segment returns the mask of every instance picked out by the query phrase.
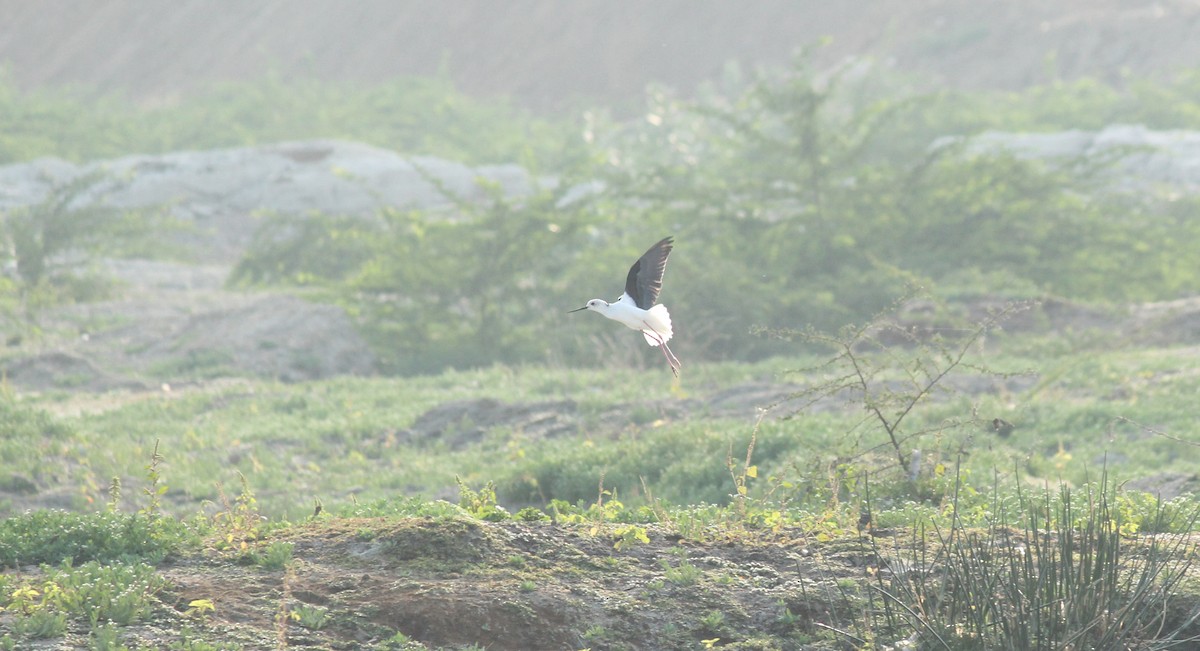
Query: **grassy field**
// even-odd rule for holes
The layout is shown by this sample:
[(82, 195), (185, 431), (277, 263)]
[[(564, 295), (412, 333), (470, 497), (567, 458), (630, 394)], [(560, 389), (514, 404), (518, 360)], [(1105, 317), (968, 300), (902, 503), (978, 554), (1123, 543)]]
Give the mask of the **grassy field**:
[[(1004, 566), (988, 562), (1016, 536), (1044, 546), (1027, 559), (1036, 574), (1069, 567), (1082, 552), (1120, 569), (1121, 581), (1058, 586), (1122, 604), (1162, 597), (1135, 582), (1171, 590), (1169, 626), (1188, 628), (1196, 597), (1188, 586), (1196, 504), (1187, 497), (1160, 502), (1142, 492), (1115, 488), (1126, 481), (1193, 475), (1200, 435), (1191, 412), (1200, 379), (1200, 348), (1078, 349), (1059, 337), (1013, 336), (974, 347), (897, 428), (907, 451), (921, 450), (916, 478), (899, 467), (884, 430), (863, 409), (871, 400), (841, 391), (815, 398), (839, 374), (819, 357), (689, 366), (678, 383), (657, 365), (642, 369), (497, 368), (410, 378), (346, 378), (298, 385), (233, 379), (155, 393), (13, 395), (2, 402), (13, 435), (3, 442), (8, 517), (0, 528), (0, 556), (22, 572), (3, 575), (5, 648), (45, 639), (76, 648), (266, 649), (270, 648), (487, 649), (554, 648), (870, 648), (955, 618), (934, 609), (906, 613), (898, 607), (942, 586), (906, 578), (899, 566), (939, 567), (1000, 586)], [(944, 364), (918, 346), (857, 358), (876, 367), (870, 387), (905, 396), (906, 363)], [(1130, 615), (1123, 629), (1133, 640), (1149, 635), (1146, 620)], [(943, 648), (976, 648), (981, 639), (966, 632)], [(14, 515), (27, 506), (62, 506), (75, 513), (43, 510)], [(976, 585), (961, 598), (999, 599)], [(992, 424), (997, 417), (1014, 425), (1003, 437)], [(1071, 547), (1057, 547), (1067, 531), (1077, 532)]]
[[(887, 433), (863, 413), (861, 396), (842, 394), (821, 399), (805, 412), (812, 388), (828, 385), (832, 374), (814, 369), (820, 357), (691, 366), (676, 384), (655, 365), (647, 369), (496, 368), (407, 378), (348, 378), (297, 384), (244, 380), (218, 381), (160, 393), (10, 395), (3, 405), (10, 420), (30, 423), (4, 442), (4, 459), (14, 481), (36, 484), (38, 491), (9, 501), (10, 510), (26, 500), (57, 499), (63, 507), (85, 509), (106, 502), (112, 477), (120, 478), (129, 502), (137, 501), (146, 465), (157, 445), (169, 511), (183, 515), (219, 502), (220, 485), (235, 492), (243, 475), (267, 516), (292, 519), (311, 511), (315, 499), (331, 506), (400, 495), (439, 498), (457, 495), (455, 476), (472, 485), (495, 481), (502, 504), (544, 507), (550, 500), (595, 501), (601, 484), (629, 504), (645, 504), (647, 493), (669, 504), (728, 503), (735, 489), (727, 458), (743, 461), (753, 434), (759, 476), (747, 486), (751, 497), (767, 494), (769, 477), (808, 487), (797, 505), (817, 509), (829, 496), (829, 475), (882, 474), (890, 455)], [(1200, 386), (1196, 348), (1072, 350), (1062, 341), (1026, 338), (970, 354), (901, 424), (905, 448), (922, 450), (922, 476), (959, 465), (971, 483), (983, 486), (1064, 481), (1077, 486), (1104, 467), (1119, 481), (1171, 473), (1190, 473), (1200, 452), (1185, 441), (1199, 441), (1192, 400)], [(877, 391), (905, 391), (903, 367), (882, 366), (874, 380)], [(1011, 436), (998, 437), (991, 424), (996, 417), (1014, 425)], [(771, 408), (758, 424), (755, 408)], [(909, 359), (920, 351), (898, 351)], [(448, 404), (449, 416), (436, 416)]]

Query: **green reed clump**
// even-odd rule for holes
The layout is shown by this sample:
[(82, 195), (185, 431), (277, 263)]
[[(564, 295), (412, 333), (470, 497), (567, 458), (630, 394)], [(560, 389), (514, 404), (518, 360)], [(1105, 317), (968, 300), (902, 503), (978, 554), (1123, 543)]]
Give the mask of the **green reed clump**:
[[(881, 601), (881, 622), (893, 631), (912, 630), (926, 648), (1027, 650), (1165, 648), (1195, 636), (1196, 613), (1180, 616), (1172, 602), (1183, 598), (1179, 590), (1193, 563), (1195, 544), (1184, 534), (1137, 534), (1140, 523), (1127, 521), (1119, 507), (1118, 495), (1105, 476), (1098, 485), (1089, 485), (1078, 492), (1065, 485), (1036, 497), (1020, 492), (1014, 512), (997, 500), (991, 523), (982, 528), (967, 528), (955, 516), (948, 525), (915, 526), (909, 542), (898, 556), (884, 562), (875, 585)], [(1145, 530), (1162, 530), (1166, 512), (1159, 510)], [(1191, 510), (1189, 527), (1194, 525), (1200, 511)]]

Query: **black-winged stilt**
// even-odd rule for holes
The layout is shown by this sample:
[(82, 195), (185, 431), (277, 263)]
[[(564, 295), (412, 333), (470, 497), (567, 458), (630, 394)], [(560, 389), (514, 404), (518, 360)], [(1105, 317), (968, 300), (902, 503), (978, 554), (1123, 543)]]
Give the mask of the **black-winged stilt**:
[(625, 290), (621, 297), (612, 303), (599, 299), (589, 300), (585, 306), (572, 311), (593, 310), (630, 328), (641, 332), (650, 346), (657, 346), (661, 348), (673, 374), (678, 377), (681, 365), (667, 345), (673, 334), (670, 315), (665, 305), (655, 304), (661, 289), (667, 259), (673, 247), (673, 237), (666, 237), (651, 247), (632, 265), (627, 276)]

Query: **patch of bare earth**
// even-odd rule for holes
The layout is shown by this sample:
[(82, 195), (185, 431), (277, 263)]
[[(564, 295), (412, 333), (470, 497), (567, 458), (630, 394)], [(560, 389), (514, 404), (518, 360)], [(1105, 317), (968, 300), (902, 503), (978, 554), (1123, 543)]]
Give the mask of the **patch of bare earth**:
[[(715, 639), (721, 648), (772, 650), (857, 648), (854, 635), (885, 634), (863, 620), (873, 586), (888, 585), (893, 573), (913, 571), (912, 535), (892, 529), (819, 541), (798, 530), (748, 530), (726, 527), (696, 539), (684, 539), (655, 524), (644, 528), (649, 541), (616, 546), (623, 524), (568, 526), (546, 522), (489, 522), (453, 517), (320, 519), (283, 531), (275, 538), (295, 545), (290, 570), (268, 570), (235, 557), (206, 552), (160, 567), (173, 586), (159, 596), (179, 613), (177, 622), (159, 621), (126, 629), (130, 639), (168, 644), (187, 629), (194, 638), (238, 643), (245, 650), (402, 648), (386, 641), (408, 640), (406, 648), (459, 648), (477, 645), (493, 651), (544, 649), (694, 649)], [(1187, 588), (1173, 598), (1170, 627), (1185, 622), (1196, 607), (1196, 595)], [(194, 599), (211, 599), (217, 609), (202, 620), (182, 615)], [(327, 613), (319, 627), (287, 614), (315, 608)], [(929, 580), (937, 582), (938, 544), (926, 549)], [(1136, 557), (1150, 537), (1125, 551)]]
[(275, 648), (280, 634), (276, 626), (282, 603), (294, 610), (302, 604), (329, 609), (328, 625), (313, 631), (290, 620), (283, 631), (288, 648), (353, 649), (392, 638), (398, 632), (431, 648), (482, 645), (491, 650), (608, 648), (647, 649), (695, 648), (704, 638), (746, 643), (743, 648), (778, 648), (781, 641), (827, 637), (816, 622), (845, 621), (847, 602), (838, 580), (864, 578), (871, 563), (870, 544), (861, 540), (827, 544), (817, 553), (802, 538), (783, 531), (696, 543), (648, 526), (649, 542), (613, 547), (620, 525), (607, 524), (597, 531), (551, 524), (420, 518), (403, 520), (355, 519), (319, 520), (282, 535), (294, 544), (294, 570), (272, 572), (208, 556), (184, 560), (164, 570), (174, 585), (170, 597), (181, 611), (191, 599), (210, 598), (217, 604), (206, 630), (238, 640), (248, 648)]

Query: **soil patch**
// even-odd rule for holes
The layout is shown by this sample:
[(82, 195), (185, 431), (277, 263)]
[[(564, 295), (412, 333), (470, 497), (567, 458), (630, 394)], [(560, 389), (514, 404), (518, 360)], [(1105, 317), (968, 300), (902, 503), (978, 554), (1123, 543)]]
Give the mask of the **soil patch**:
[[(247, 649), (272, 649), (284, 638), (289, 648), (360, 649), (400, 636), (432, 648), (480, 645), (495, 651), (542, 649), (618, 648), (632, 650), (695, 649), (716, 638), (721, 648), (780, 650), (856, 648), (851, 636), (864, 633), (860, 619), (872, 586), (891, 580), (892, 572), (913, 572), (909, 534), (890, 529), (845, 534), (818, 542), (798, 530), (722, 530), (706, 541), (683, 539), (653, 524), (641, 528), (649, 542), (616, 545), (626, 524), (567, 526), (545, 522), (484, 522), (457, 517), (399, 519), (371, 518), (317, 520), (282, 532), (279, 539), (294, 544), (293, 567), (288, 571), (267, 571), (209, 554), (188, 558), (163, 569), (174, 586), (165, 598), (182, 611), (189, 599), (213, 598), (217, 609), (203, 627), (207, 635), (242, 641)], [(326, 613), (321, 627), (303, 626), (298, 619), (277, 619), (279, 613), (316, 609)], [(1196, 596), (1185, 592), (1174, 597), (1181, 614), (1194, 606)]]

